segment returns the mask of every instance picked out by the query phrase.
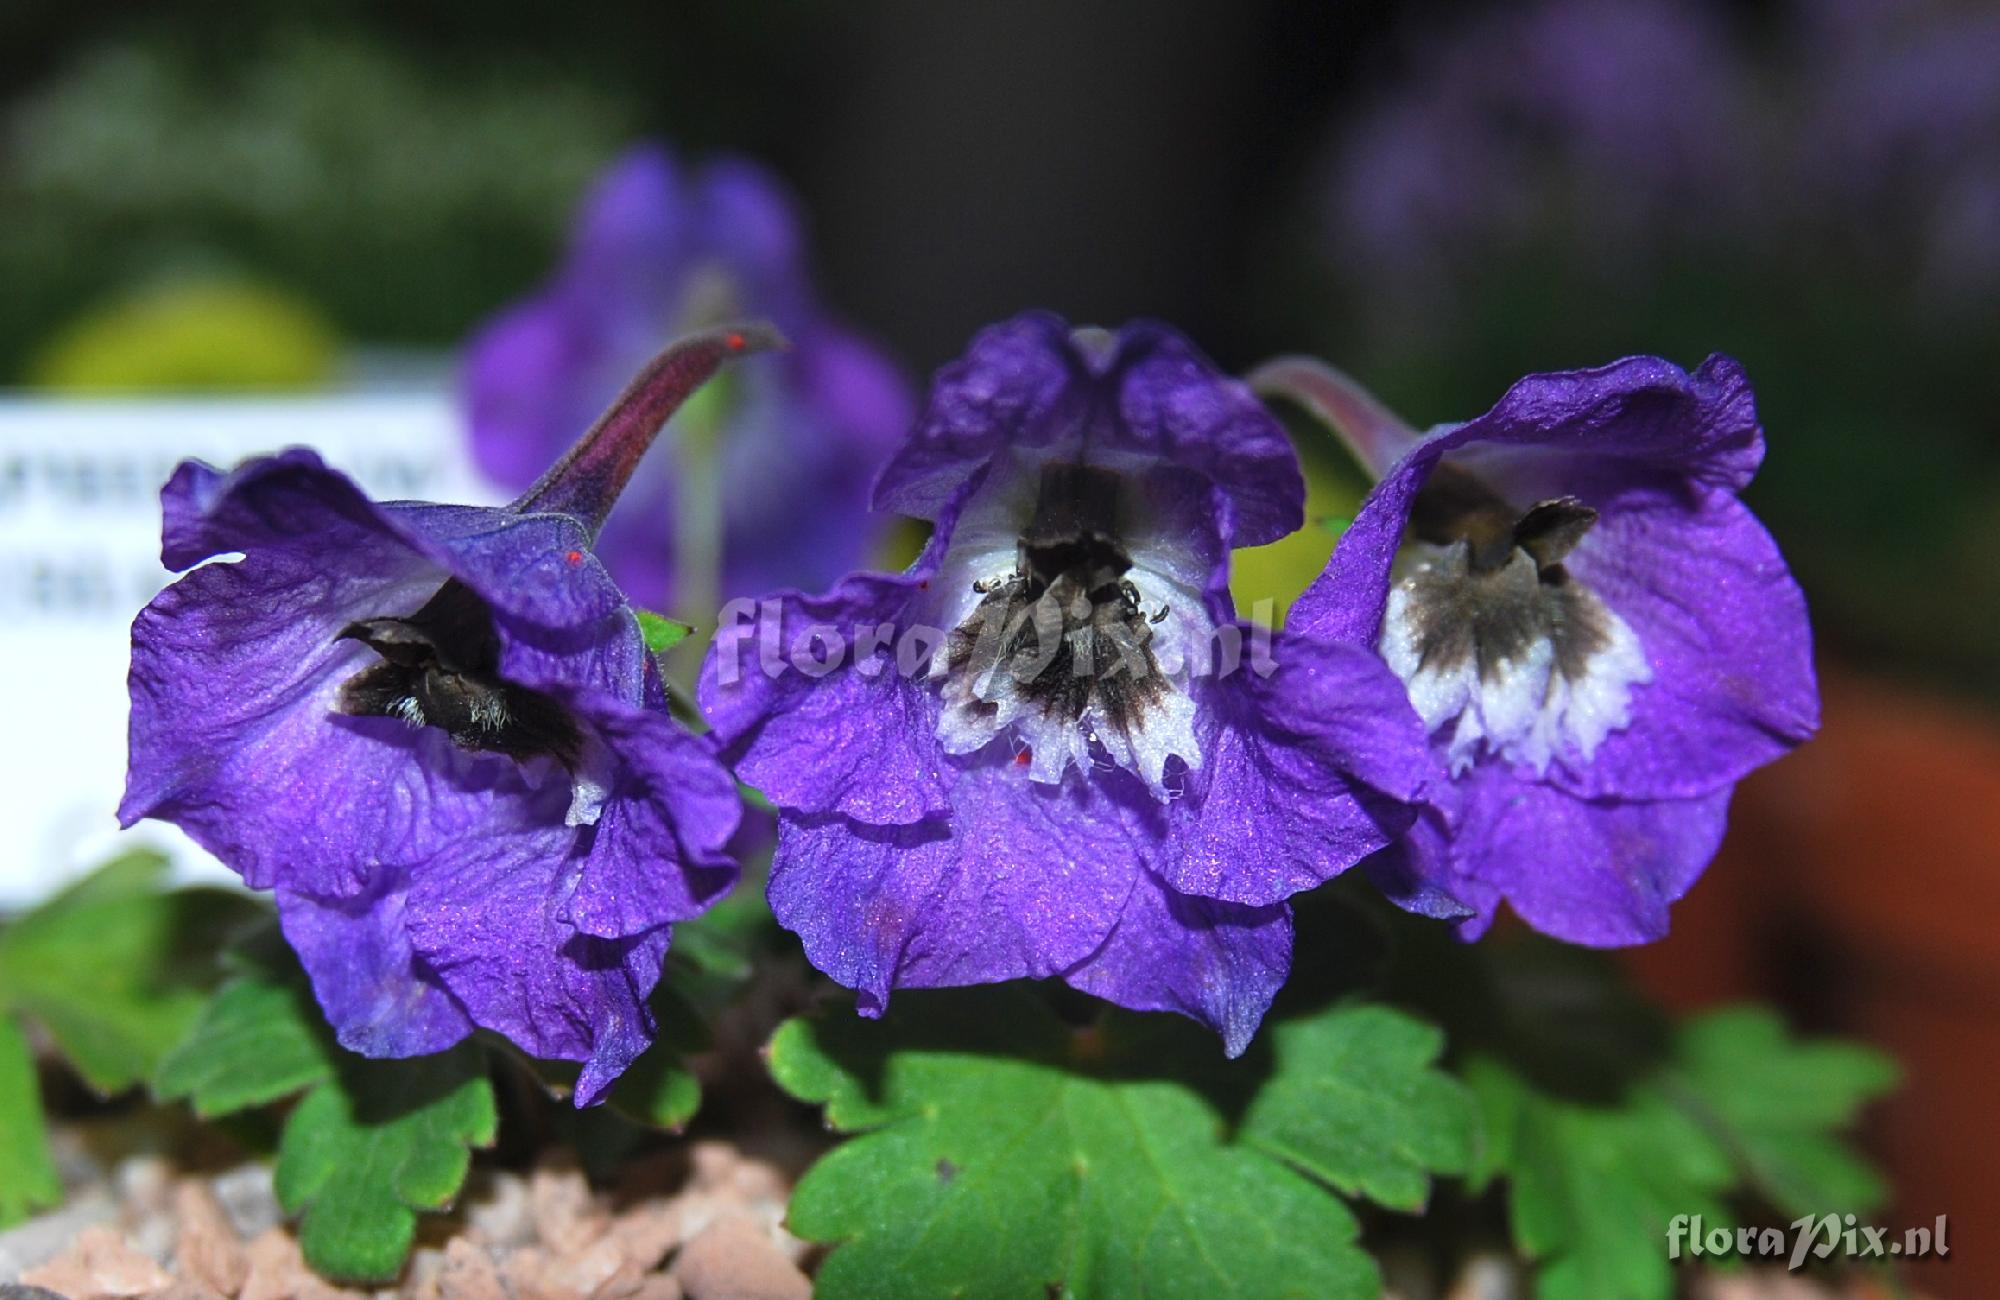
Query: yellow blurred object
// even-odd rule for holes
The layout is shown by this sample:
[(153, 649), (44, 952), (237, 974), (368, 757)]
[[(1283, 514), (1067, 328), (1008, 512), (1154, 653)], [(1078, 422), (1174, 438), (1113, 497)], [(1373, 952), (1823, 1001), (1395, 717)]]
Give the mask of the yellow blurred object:
[(311, 306), (284, 292), (238, 279), (186, 279), (150, 286), (87, 312), (58, 332), (31, 361), (25, 378), (30, 386), (65, 391), (298, 390), (324, 386), (334, 374), (339, 341), (333, 329)]
[(1291, 603), (1322, 573), (1340, 532), (1358, 507), (1362, 492), (1353, 476), (1329, 469), (1307, 456), (1302, 463), (1307, 485), (1306, 522), (1302, 529), (1274, 543), (1233, 552), (1230, 588), (1240, 616), (1273, 626), (1280, 624)]

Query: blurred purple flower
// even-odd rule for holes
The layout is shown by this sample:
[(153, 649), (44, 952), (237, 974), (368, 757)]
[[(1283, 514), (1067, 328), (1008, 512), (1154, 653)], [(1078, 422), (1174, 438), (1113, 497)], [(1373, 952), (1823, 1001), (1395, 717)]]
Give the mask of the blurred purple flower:
[(281, 921), (343, 1046), (373, 1057), (438, 1052), (480, 1027), (500, 1032), (536, 1056), (584, 1061), (576, 1101), (594, 1101), (654, 1035), (647, 998), (659, 976), (672, 922), (700, 914), (734, 882), (737, 867), (724, 850), (739, 821), (739, 798), (709, 745), (675, 724), (632, 608), (590, 549), (596, 529), (667, 412), (751, 336), (720, 332), (678, 344), (517, 504), (497, 509), (372, 500), (307, 449), (248, 461), (228, 473), (185, 461), (163, 490), (163, 562), (188, 571), (147, 605), (133, 626), (129, 773), (120, 822), (152, 817), (176, 823), (255, 888), (275, 890)]
[[(1292, 895), (1345, 870), (1405, 828), (1433, 770), (1418, 723), (1395, 679), (1369, 651), (1281, 635), (1266, 665), (1217, 670), (1216, 647), (1253, 640), (1227, 595), (1230, 549), (1275, 541), (1300, 527), (1304, 484), (1287, 436), (1255, 399), (1165, 326), (1134, 323), (1112, 336), (1032, 313), (989, 329), (936, 378), (927, 410), (876, 484), (877, 504), (935, 523), (931, 545), (907, 574), (853, 573), (819, 598), (784, 592), (765, 603), (756, 629), (724, 623), (702, 673), (701, 702), (739, 776), (776, 804), (781, 822), (768, 893), (774, 910), (819, 968), (858, 992), (863, 1014), (879, 1015), (893, 990), (1051, 976), (1130, 1008), (1176, 1010), (1216, 1029), (1230, 1054), (1241, 1053), (1290, 967)], [(768, 637), (797, 670), (743, 671), (745, 641)]]
[(2000, 285), (2000, 72), (2000, 14), (1990, 6), (1898, 0), (1851, 0), (1808, 8), (1808, 37), (1801, 59), (1807, 137), (1803, 144), (1797, 198), (1865, 256), (1883, 257), (1885, 237), (1902, 254), (1929, 296), (1962, 301)]
[[(504, 486), (524, 488), (665, 339), (727, 319), (756, 316), (773, 321), (794, 343), (787, 353), (754, 358), (684, 410), (670, 429), (665, 451), (643, 468), (599, 545), (611, 574), (640, 602), (706, 619), (717, 597), (791, 584), (821, 586), (872, 555), (883, 529), (867, 510), (867, 479), (907, 427), (912, 405), (903, 380), (881, 353), (823, 313), (811, 294), (798, 214), (777, 180), (750, 162), (725, 158), (691, 173), (659, 146), (631, 150), (602, 176), (581, 207), (560, 272), (536, 294), (501, 314), (468, 346), (462, 388), (478, 464)], [(720, 566), (685, 591), (685, 523), (704, 534), (704, 511), (720, 511)]]
[(1643, 257), (1662, 234), (1679, 235), (1745, 199), (1737, 183), (1741, 89), (1730, 49), (1707, 10), (1678, 0), (1545, 0), (1493, 15), (1415, 53), (1416, 69), (1401, 87), (1360, 118), (1341, 140), (1327, 215), (1330, 243), (1345, 264), (1386, 284), (1475, 272), (1485, 257), (1539, 238), (1560, 240), (1566, 256), (1603, 263)]
[(1558, 259), (1567, 270), (1628, 284), (1658, 270), (1662, 258), (1727, 248), (1739, 259), (1794, 261), (1798, 274), (1823, 275), (1827, 258), (1883, 268), (1933, 298), (1963, 298), (2000, 279), (2000, 15), (1987, 7), (1916, 0), (1827, 0), (1784, 10), (1764, 51), (1734, 33), (1724, 6), (1699, 0), (1544, 0), (1486, 15), (1440, 37), (1412, 42), (1410, 73), (1363, 111), (1336, 139), (1323, 205), (1326, 251), (1341, 273), (1367, 290), (1377, 316), (1391, 321), (1477, 294), (1497, 262), (1526, 252)]
[(1749, 386), (1734, 361), (1714, 356), (1692, 375), (1658, 358), (1635, 357), (1599, 369), (1528, 376), (1481, 417), (1418, 436), (1343, 377), (1308, 360), (1272, 362), (1251, 379), (1263, 391), (1297, 397), (1326, 417), (1381, 479), (1340, 541), (1325, 573), (1292, 608), (1287, 629), (1376, 648), (1406, 684), (1440, 763), (1452, 772), (1454, 801), (1371, 864), (1369, 874), (1407, 905), (1435, 913), (1440, 895), (1474, 908), (1467, 935), (1483, 932), (1503, 899), (1536, 929), (1575, 943), (1613, 945), (1652, 941), (1668, 930), (1668, 906), (1690, 887), (1718, 848), (1734, 782), (1811, 736), (1819, 720), (1805, 603), (1768, 533), (1738, 500), (1765, 452)]

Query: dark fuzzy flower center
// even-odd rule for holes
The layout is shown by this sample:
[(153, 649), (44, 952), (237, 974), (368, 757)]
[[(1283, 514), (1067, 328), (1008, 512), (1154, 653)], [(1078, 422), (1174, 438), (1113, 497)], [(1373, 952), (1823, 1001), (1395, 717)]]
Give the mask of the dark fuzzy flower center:
[[(1123, 543), (1125, 504), (1122, 480), (1113, 472), (1077, 464), (1052, 464), (1042, 470), (1034, 513), (1019, 537), (1016, 570), (1004, 578), (974, 586), (983, 598), (951, 638), (946, 667), (975, 681), (987, 681), (996, 669), (1012, 678), (1012, 692), (1045, 717), (1075, 723), (1095, 704), (1107, 722), (1121, 728), (1138, 721), (1167, 688), (1152, 651), (1153, 626), (1167, 611), (1148, 615), (1128, 574), (1133, 563)], [(999, 710), (990, 701), (982, 706), (989, 714)]]
[(339, 709), (349, 715), (395, 717), (416, 726), (437, 726), (463, 749), (501, 754), (520, 760), (548, 754), (573, 767), (582, 744), (579, 732), (563, 707), (551, 697), (507, 681), (498, 675), (500, 644), (489, 607), (464, 584), (452, 578), (417, 612), (405, 617), (378, 617), (349, 624), (337, 636), (365, 643), (383, 659), (350, 678), (340, 690)]
[(1416, 539), (1439, 547), (1464, 543), (1463, 560), (1428, 564), (1406, 580), (1407, 616), (1423, 669), (1448, 670), (1476, 659), (1479, 676), (1490, 681), (1523, 658), (1543, 638), (1551, 644), (1556, 670), (1566, 677), (1579, 678), (1610, 639), (1604, 608), (1586, 589), (1573, 582), (1562, 563), (1598, 520), (1597, 511), (1570, 496), (1539, 502), (1522, 514), (1466, 470), (1439, 465), (1414, 503), (1410, 525)]

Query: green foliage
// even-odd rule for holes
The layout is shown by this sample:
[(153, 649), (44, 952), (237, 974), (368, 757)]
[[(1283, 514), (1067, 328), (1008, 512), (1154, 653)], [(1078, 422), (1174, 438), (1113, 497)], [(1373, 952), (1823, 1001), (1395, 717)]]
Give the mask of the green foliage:
[(213, 955), (228, 934), (257, 913), (256, 903), (235, 893), (205, 889), (170, 891), (163, 889), (167, 863), (156, 854), (137, 853), (119, 858), (14, 921), (0, 936), (0, 1006), (39, 1021), (86, 1082), (102, 1093), (117, 1092), (147, 1077), (158, 1059), (182, 1037), (199, 1012), (213, 978)]
[(1443, 1035), (1434, 1027), (1379, 1005), (1357, 1005), (1281, 1022), (1270, 1028), (1277, 1065), (1250, 1103), (1242, 1128), (1243, 1139), (1352, 1196), (1358, 1195), (1396, 1209), (1419, 1212), (1428, 1201), (1431, 1173), (1463, 1173), (1472, 1158), (1475, 1114), (1463, 1086), (1431, 1067), (1443, 1049)]
[[(1439, 1038), (1423, 1026), (1379, 1007), (1337, 1007), (1282, 1027), (1268, 1053), (1224, 1063), (1212, 1036), (1175, 1018), (1110, 1012), (1095, 1029), (1070, 1030), (1029, 985), (941, 993), (903, 992), (884, 1021), (794, 1019), (779, 1030), (768, 1053), (775, 1078), (796, 1098), (824, 1104), (830, 1127), (860, 1135), (821, 1160), (795, 1191), (788, 1222), (807, 1239), (837, 1244), (816, 1279), (824, 1296), (1375, 1296), (1381, 1284), (1346, 1205), (1306, 1173), (1401, 1204), (1421, 1203), (1427, 1173), (1461, 1164), (1468, 1155), (1466, 1104), (1460, 1089), (1428, 1067)], [(1343, 1113), (1371, 1084), (1350, 1088), (1316, 1078), (1375, 1051), (1365, 1077), (1387, 1097), (1367, 1097), (1364, 1116)], [(1315, 1132), (1306, 1111), (1329, 1107), (1331, 1123)]]
[(1668, 1056), (1640, 1073), (1615, 1100), (1575, 1100), (1485, 1055), (1473, 1060), (1465, 1074), (1480, 1103), (1486, 1140), (1473, 1174), (1475, 1187), (1494, 1177), (1506, 1179), (1512, 1234), (1523, 1253), (1542, 1262), (1536, 1293), (1545, 1300), (1652, 1299), (1673, 1294), (1673, 1274), (1664, 1244), (1670, 1223), (1678, 1215), (1701, 1215), (1710, 1228), (1731, 1224), (1730, 1198), (1751, 1191), (1791, 1218), (1805, 1213), (1866, 1212), (1882, 1197), (1880, 1180), (1835, 1137), (1865, 1102), (1893, 1084), (1895, 1069), (1873, 1051), (1846, 1044), (1794, 1042), (1768, 1011), (1736, 1008), (1696, 1018), (1677, 1030)]
[(413, 1238), (416, 1211), (443, 1207), (457, 1194), (469, 1166), (469, 1147), (491, 1145), (498, 1119), (484, 1051), (469, 1043), (432, 1057), (369, 1061), (338, 1048), (312, 997), (304, 974), (274, 926), (266, 926), (227, 955), (233, 974), (202, 1009), (185, 1038), (163, 1057), (153, 1075), (152, 1088), (160, 1100), (186, 1100), (204, 1117), (230, 1114), (308, 1090), (284, 1121), (274, 1181), (286, 1212), (305, 1215), (298, 1236), (311, 1266), (332, 1278), (383, 1281), (398, 1273)]
[(281, 1139), (275, 1181), (278, 1199), (288, 1213), (304, 1215), (298, 1236), (307, 1259), (322, 1274), (347, 1281), (387, 1281), (399, 1273), (414, 1236), (416, 1210), (444, 1208), (457, 1193), (469, 1169), (470, 1147), (490, 1145), (496, 1136), (497, 1112), (483, 1052), (467, 1043), (444, 1053), (401, 1061), (368, 1061), (346, 1056), (335, 1074), (314, 1087), (291, 1113)]
[(227, 955), (235, 972), (211, 998), (183, 1040), (164, 1056), (151, 1078), (152, 1091), (159, 1100), (187, 1100), (199, 1117), (211, 1118), (282, 1099), (332, 1076), (338, 1054), (304, 977), (273, 927)]
[(47, 1145), (33, 1051), (18, 1025), (11, 1019), (0, 1015), (0, 1227), (11, 1225), (37, 1210), (59, 1203), (63, 1189)]
[(1893, 1062), (1874, 1050), (1844, 1042), (1794, 1042), (1776, 1016), (1762, 1008), (1742, 1007), (1713, 1013), (1690, 1022), (1680, 1033), (1676, 1076), (1683, 1096), (1728, 1149), (1735, 1164), (1756, 1192), (1785, 1215), (1867, 1212), (1882, 1203), (1887, 1192), (1878, 1174), (1834, 1135), (1852, 1122), (1863, 1104), (1893, 1089), (1899, 1074)]
[(212, 973), (212, 953), (255, 909), (249, 900), (217, 890), (165, 890), (166, 861), (153, 853), (134, 853), (115, 859), (0, 929), (0, 1226), (57, 1201), (62, 1193), (49, 1159), (33, 1056), (20, 1020), (37, 1022), (85, 1082), (101, 1093), (117, 1093), (143, 1078), (198, 1014)]
[(1468, 1080), (1479, 1099), (1488, 1140), (1485, 1167), (1508, 1178), (1508, 1213), (1516, 1245), (1530, 1258), (1545, 1261), (1536, 1281), (1542, 1300), (1643, 1300), (1671, 1295), (1672, 1279), (1665, 1247), (1666, 1229), (1676, 1214), (1699, 1214), (1716, 1227), (1730, 1222), (1723, 1198), (1733, 1179), (1727, 1156), (1691, 1118), (1650, 1091), (1637, 1093), (1625, 1106), (1576, 1104), (1540, 1090), (1497, 1063), (1482, 1059), (1468, 1069)]
[(436, 1055), (402, 1060), (370, 1061), (338, 1048), (312, 997), (306, 977), (273, 924), (247, 937), (225, 957), (233, 973), (203, 1008), (186, 1035), (160, 1062), (150, 1082), (160, 1100), (186, 1100), (204, 1118), (233, 1113), (307, 1091), (284, 1121), (274, 1175), (279, 1198), (287, 1213), (304, 1215), (298, 1238), (310, 1265), (331, 1278), (379, 1282), (397, 1275), (412, 1243), (416, 1212), (446, 1206), (458, 1192), (469, 1168), (469, 1147), (492, 1144), (498, 1115), (484, 1051), (470, 1042)]
[(657, 656), (665, 653), (687, 638), (694, 630), (691, 626), (649, 611), (635, 608), (634, 610), (646, 647), (651, 654)]

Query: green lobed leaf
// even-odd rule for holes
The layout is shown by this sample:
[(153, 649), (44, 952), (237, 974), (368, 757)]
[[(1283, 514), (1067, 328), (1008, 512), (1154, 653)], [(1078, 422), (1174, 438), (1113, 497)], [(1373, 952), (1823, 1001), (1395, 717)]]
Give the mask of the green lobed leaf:
[(339, 1280), (373, 1282), (391, 1280), (399, 1271), (413, 1241), (416, 1211), (444, 1208), (455, 1197), (468, 1171), (471, 1147), (493, 1143), (498, 1117), (483, 1052), (469, 1043), (436, 1055), (395, 1061), (369, 1061), (344, 1055), (337, 1071), (307, 1094), (288, 1118), (280, 1142), (274, 1181), (278, 1199), (288, 1214), (303, 1215), (298, 1237), (308, 1263), (322, 1274)]
[(1462, 1173), (1472, 1161), (1475, 1111), (1465, 1087), (1433, 1066), (1445, 1044), (1441, 1031), (1404, 1013), (1364, 1003), (1275, 1024), (1269, 1031), (1276, 1056), (1275, 1071), (1250, 1103), (1242, 1128), (1244, 1140), (1350, 1195), (1361, 1195), (1398, 1210), (1419, 1211), (1428, 1201), (1432, 1173)]
[(278, 1100), (330, 1077), (338, 1054), (305, 979), (295, 965), (239, 959), (240, 970), (211, 997), (184, 1038), (162, 1058), (152, 1075), (151, 1088), (158, 1100), (188, 1100), (196, 1114), (206, 1119)]
[(1475, 1190), (1495, 1177), (1507, 1180), (1510, 1222), (1518, 1248), (1541, 1263), (1536, 1292), (1545, 1300), (1593, 1300), (1604, 1295), (1654, 1300), (1672, 1295), (1674, 1279), (1664, 1236), (1677, 1215), (1700, 1215), (1711, 1228), (1731, 1225), (1730, 1199), (1747, 1188), (1788, 1214), (1864, 1212), (1881, 1199), (1881, 1182), (1835, 1135), (1867, 1100), (1894, 1084), (1894, 1065), (1870, 1049), (1839, 1043), (1796, 1043), (1770, 1012), (1747, 1007), (1704, 1015), (1678, 1027), (1669, 1056), (1635, 1076), (1616, 1099), (1583, 1101), (1564, 1096), (1491, 1057), (1476, 1057), (1465, 1072), (1482, 1110), (1484, 1139), (1469, 1175)]
[(21, 1029), (11, 1018), (0, 1014), (0, 1229), (12, 1225), (34, 1212), (61, 1203), (63, 1189), (48, 1146), (33, 1051)]
[(1211, 1037), (1170, 1017), (1112, 1013), (1097, 1030), (1071, 1031), (1028, 986), (1012, 985), (941, 993), (904, 992), (883, 1021), (796, 1019), (781, 1027), (768, 1050), (773, 1076), (794, 1097), (823, 1104), (830, 1127), (857, 1135), (816, 1163), (796, 1190), (787, 1217), (792, 1230), (810, 1240), (837, 1244), (816, 1276), (817, 1295), (875, 1297), (1226, 1296), (1373, 1297), (1381, 1286), (1372, 1260), (1354, 1243), (1358, 1225), (1338, 1198), (1283, 1163), (1229, 1137), (1229, 1080), (1241, 1076), (1222, 1064)]
[(1887, 1192), (1880, 1177), (1835, 1135), (1852, 1122), (1864, 1104), (1895, 1087), (1899, 1072), (1891, 1059), (1860, 1045), (1834, 1041), (1796, 1042), (1776, 1015), (1762, 1008), (1742, 1007), (1712, 1012), (1683, 1025), (1677, 1040), (1675, 1080), (1759, 1193), (1788, 1215), (1867, 1212), (1879, 1206)]
[(645, 645), (650, 653), (657, 656), (663, 654), (690, 636), (696, 630), (691, 626), (635, 606), (634, 610)]
[(1667, 1228), (1676, 1215), (1699, 1214), (1716, 1227), (1731, 1222), (1723, 1198), (1734, 1180), (1728, 1157), (1690, 1117), (1656, 1096), (1642, 1093), (1621, 1107), (1578, 1104), (1543, 1093), (1497, 1062), (1480, 1058), (1467, 1069), (1467, 1080), (1480, 1100), (1486, 1127), (1509, 1184), (1508, 1209), (1516, 1245), (1543, 1264), (1536, 1281), (1541, 1300), (1663, 1300), (1673, 1292), (1673, 1279), (1665, 1245)]
[(100, 1092), (116, 1092), (144, 1078), (193, 1023), (215, 978), (214, 954), (228, 933), (259, 913), (259, 905), (244, 895), (215, 889), (163, 890), (166, 861), (153, 853), (122, 856), (13, 922), (0, 935), (0, 1003), (39, 1021), (83, 1079)]

